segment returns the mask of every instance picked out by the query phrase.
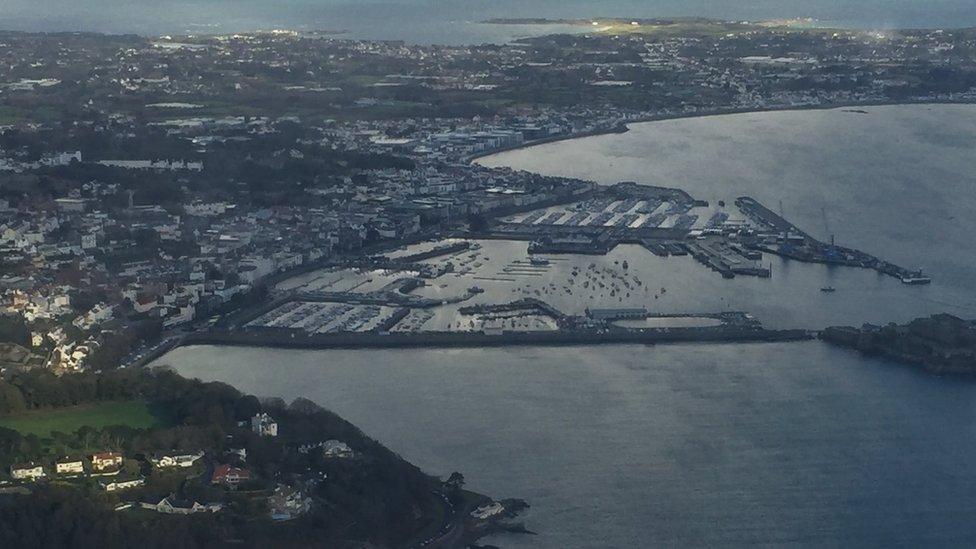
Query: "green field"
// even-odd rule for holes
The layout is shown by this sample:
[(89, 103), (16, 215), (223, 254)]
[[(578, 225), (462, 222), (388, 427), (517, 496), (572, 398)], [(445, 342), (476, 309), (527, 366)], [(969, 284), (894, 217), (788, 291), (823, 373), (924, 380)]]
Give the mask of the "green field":
[(115, 401), (95, 403), (47, 410), (38, 410), (12, 416), (0, 417), (0, 427), (16, 430), (24, 435), (32, 434), (43, 437), (55, 431), (71, 433), (84, 426), (99, 428), (115, 425), (124, 425), (136, 428), (148, 428), (165, 425), (165, 421), (159, 415), (154, 413), (146, 402), (137, 400), (131, 401)]
[(19, 122), (23, 120), (23, 117), (18, 109), (6, 106), (0, 106), (0, 124), (11, 124)]

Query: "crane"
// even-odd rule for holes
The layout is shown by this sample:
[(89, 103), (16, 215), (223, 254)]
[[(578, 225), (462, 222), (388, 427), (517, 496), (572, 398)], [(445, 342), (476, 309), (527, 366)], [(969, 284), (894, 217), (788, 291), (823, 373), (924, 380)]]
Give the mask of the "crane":
[(830, 239), (830, 247), (834, 248), (835, 244), (835, 240), (834, 235), (830, 232), (828, 219), (825, 207), (821, 206), (821, 212), (822, 216), (824, 225), (824, 230), (826, 235), (829, 235)]

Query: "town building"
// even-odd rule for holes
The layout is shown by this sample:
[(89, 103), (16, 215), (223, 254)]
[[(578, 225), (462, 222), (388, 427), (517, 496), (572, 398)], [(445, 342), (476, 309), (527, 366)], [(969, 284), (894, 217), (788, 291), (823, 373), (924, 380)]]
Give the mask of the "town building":
[(302, 491), (288, 486), (279, 484), (275, 489), (273, 493), (268, 499), (269, 510), (272, 520), (279, 521), (285, 521), (293, 519), (305, 513), (310, 509), (312, 502), (311, 498), (304, 495)]
[(278, 424), (271, 416), (266, 413), (260, 413), (252, 417), (251, 422), (252, 431), (260, 436), (265, 436), (276, 437), (278, 434)]
[(101, 473), (114, 470), (121, 468), (123, 461), (123, 457), (120, 453), (110, 452), (103, 452), (101, 453), (96, 453), (91, 455), (90, 459), (93, 471), (97, 473)]
[(145, 478), (141, 477), (135, 477), (137, 478), (119, 479), (114, 479), (100, 482), (100, 484), (105, 491), (111, 492), (129, 489), (146, 485), (145, 484)]
[(79, 457), (65, 457), (55, 462), (55, 472), (59, 475), (79, 475), (85, 473), (83, 460)]
[(46, 476), (44, 469), (41, 465), (33, 463), (23, 464), (15, 465), (11, 467), (11, 476), (16, 480), (35, 481)]
[(186, 468), (191, 467), (199, 460), (203, 457), (204, 453), (203, 451), (196, 453), (191, 453), (157, 454), (149, 458), (149, 461), (158, 468)]
[(216, 467), (211, 477), (211, 484), (220, 484), (228, 486), (236, 486), (240, 483), (250, 480), (251, 476), (250, 472), (246, 469), (237, 467), (228, 464), (224, 464)]
[(208, 512), (212, 513), (220, 511), (224, 506), (219, 503), (212, 503), (204, 504), (194, 501), (178, 499), (174, 495), (170, 495), (156, 502), (150, 501), (139, 503), (142, 508), (165, 514), (178, 514), (185, 515)]
[(354, 456), (353, 450), (345, 443), (338, 440), (332, 439), (324, 442), (322, 446), (322, 452), (324, 457), (329, 458), (350, 458)]

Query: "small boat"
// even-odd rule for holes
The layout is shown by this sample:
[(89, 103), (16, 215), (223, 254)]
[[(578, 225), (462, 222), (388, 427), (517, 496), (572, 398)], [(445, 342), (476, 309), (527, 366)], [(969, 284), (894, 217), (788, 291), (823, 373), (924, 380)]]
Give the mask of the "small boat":
[(822, 287), (819, 291), (826, 293), (832, 293), (836, 291), (835, 287), (830, 286), (826, 286), (828, 287)]

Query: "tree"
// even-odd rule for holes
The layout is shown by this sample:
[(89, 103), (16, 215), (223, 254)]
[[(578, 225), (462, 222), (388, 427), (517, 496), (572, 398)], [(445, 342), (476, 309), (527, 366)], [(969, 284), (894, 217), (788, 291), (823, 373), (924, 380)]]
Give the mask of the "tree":
[(23, 318), (18, 315), (2, 315), (0, 318), (0, 342), (8, 342), (17, 344), (26, 347), (31, 347), (31, 336), (29, 328)]
[(0, 382), (0, 413), (7, 414), (15, 414), (26, 410), (26, 403), (22, 394), (18, 388), (5, 382)]
[(261, 404), (257, 397), (251, 395), (247, 395), (237, 400), (235, 404), (234, 414), (236, 419), (240, 421), (247, 420), (257, 414), (261, 411)]
[(459, 491), (463, 486), (465, 482), (463, 476), (460, 472), (454, 471), (450, 476), (446, 482), (444, 483), (446, 487), (450, 488), (455, 491)]

